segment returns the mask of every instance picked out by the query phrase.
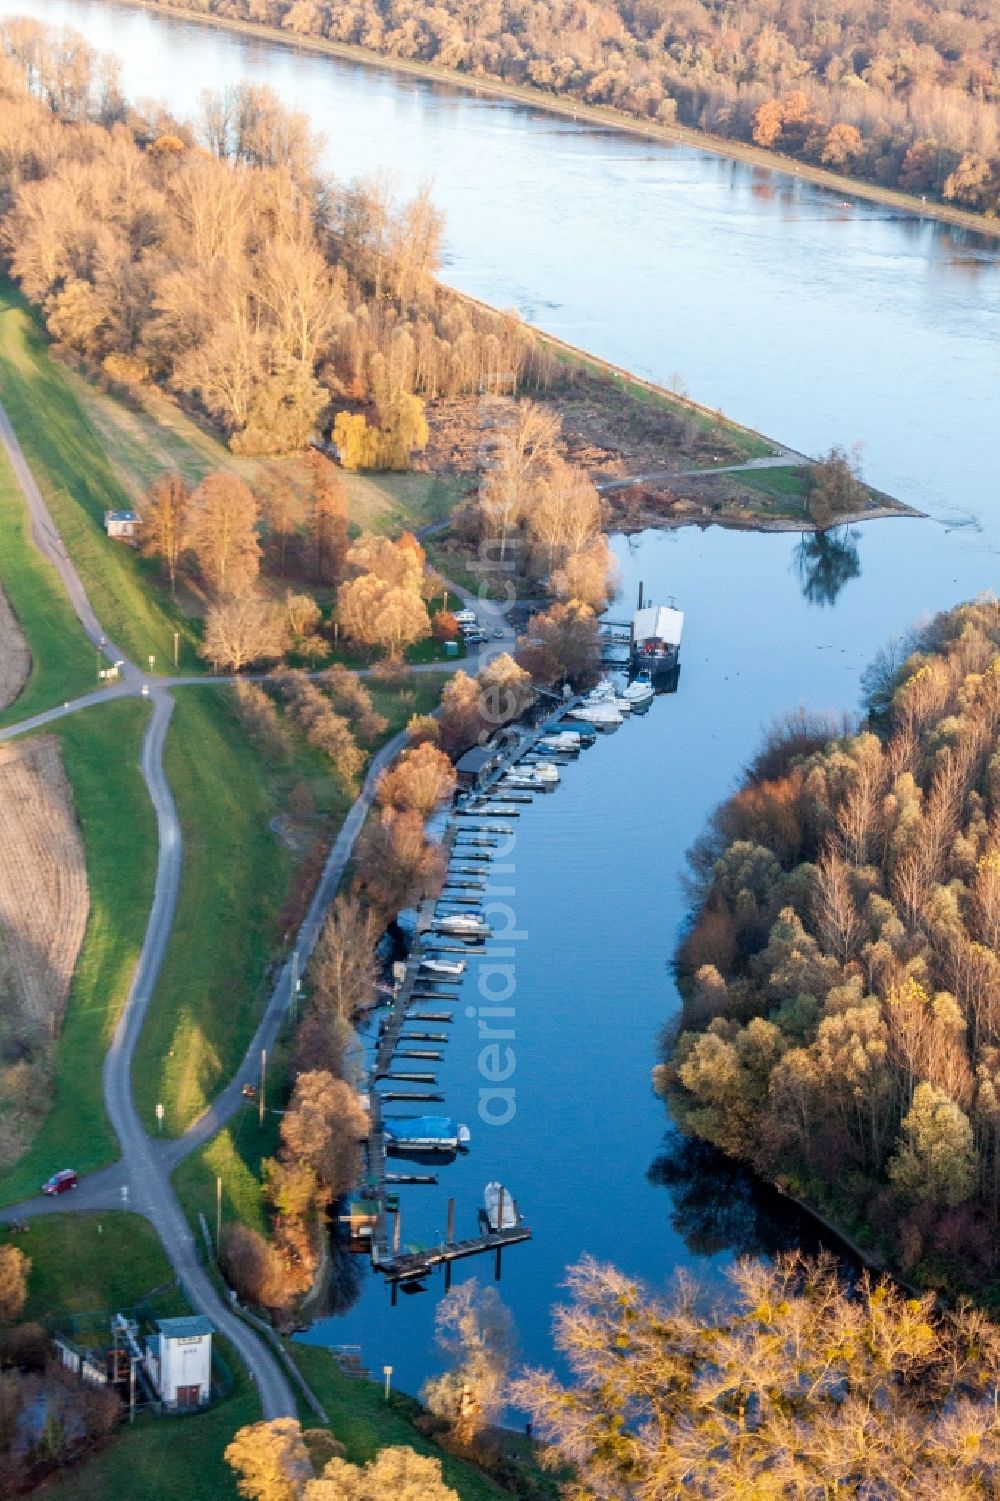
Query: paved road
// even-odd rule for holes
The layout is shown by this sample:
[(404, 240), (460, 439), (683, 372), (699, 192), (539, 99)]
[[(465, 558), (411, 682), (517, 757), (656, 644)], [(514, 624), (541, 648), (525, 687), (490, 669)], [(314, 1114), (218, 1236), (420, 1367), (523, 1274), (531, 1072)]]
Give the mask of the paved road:
[[(237, 1350), (258, 1388), (264, 1417), (296, 1416), (296, 1405), (288, 1380), (269, 1347), (232, 1312), (199, 1262), (195, 1241), (169, 1181), (169, 1168), (141, 1125), (132, 1096), (131, 1071), (133, 1055), (148, 1005), (161, 969), (174, 918), (183, 860), (181, 832), (163, 763), (164, 742), (174, 703), (164, 684), (153, 682), (149, 691), (153, 710), (143, 742), (141, 767), (157, 819), (159, 846), (153, 903), (137, 967), (103, 1069), (105, 1103), (122, 1151), (119, 1163), (83, 1183), (78, 1190), (55, 1199), (40, 1197), (1, 1212), (7, 1222), (70, 1209), (128, 1207), (146, 1217), (154, 1226), (186, 1296), (196, 1310), (206, 1315)], [(104, 634), (57, 531), (4, 410), (0, 406), (0, 438), (29, 507), (34, 543), (55, 564), (86, 635), (113, 661), (123, 662), (122, 684), (90, 694), (3, 732), (3, 738), (47, 723), (107, 698), (139, 693), (144, 680), (139, 670)]]

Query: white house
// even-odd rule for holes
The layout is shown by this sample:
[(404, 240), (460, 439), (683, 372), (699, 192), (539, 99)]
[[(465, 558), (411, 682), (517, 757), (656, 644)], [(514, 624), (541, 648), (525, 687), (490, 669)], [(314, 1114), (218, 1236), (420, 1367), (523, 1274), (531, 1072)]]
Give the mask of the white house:
[(104, 512), (104, 523), (107, 534), (112, 539), (134, 542), (138, 537), (141, 526), (141, 517), (134, 510), (114, 511), (109, 511)]
[(212, 1324), (204, 1316), (187, 1316), (156, 1320), (158, 1333), (147, 1336), (144, 1364), (147, 1372), (164, 1405), (170, 1408), (196, 1407), (206, 1403), (210, 1398), (211, 1376)]

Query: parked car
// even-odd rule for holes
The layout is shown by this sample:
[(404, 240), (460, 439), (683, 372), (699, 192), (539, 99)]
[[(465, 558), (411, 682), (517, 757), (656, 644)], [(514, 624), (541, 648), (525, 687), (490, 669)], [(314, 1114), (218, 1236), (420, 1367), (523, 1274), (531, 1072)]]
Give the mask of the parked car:
[(465, 609), (455, 613), (454, 618), (459, 625), (475, 625), (477, 620), (476, 613), (470, 609)]
[(78, 1187), (79, 1180), (77, 1172), (71, 1169), (67, 1169), (56, 1173), (42, 1185), (42, 1193), (49, 1195), (55, 1195)]
[(476, 629), (463, 634), (466, 645), (479, 644), (486, 642), (488, 638), (485, 632), (480, 629)]

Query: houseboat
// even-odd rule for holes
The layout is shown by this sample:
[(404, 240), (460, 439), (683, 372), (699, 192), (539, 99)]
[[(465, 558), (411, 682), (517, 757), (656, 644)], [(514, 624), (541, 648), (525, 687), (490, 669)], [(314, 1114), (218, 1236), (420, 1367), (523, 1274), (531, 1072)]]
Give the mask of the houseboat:
[(672, 605), (642, 605), (640, 593), (640, 604), (633, 617), (631, 631), (631, 660), (634, 673), (648, 672), (652, 678), (672, 672), (678, 665), (680, 647), (684, 624), (684, 613)]

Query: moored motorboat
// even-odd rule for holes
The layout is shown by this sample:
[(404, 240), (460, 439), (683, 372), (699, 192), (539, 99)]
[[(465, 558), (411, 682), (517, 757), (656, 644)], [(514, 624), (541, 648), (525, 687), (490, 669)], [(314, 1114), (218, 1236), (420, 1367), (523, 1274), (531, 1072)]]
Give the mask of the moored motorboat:
[(454, 961), (424, 957), (421, 960), (421, 968), (434, 975), (458, 978), (464, 974), (467, 963), (463, 960)]
[(655, 695), (655, 690), (650, 673), (642, 670), (635, 678), (622, 692), (622, 696), (630, 701), (633, 709), (639, 709), (647, 706), (653, 699)]
[(602, 703), (586, 704), (569, 711), (569, 717), (582, 720), (597, 729), (605, 729), (617, 727), (623, 722), (623, 717), (613, 700), (608, 700)]
[(559, 782), (560, 774), (557, 766), (551, 761), (537, 761), (530, 769), (528, 774), (540, 783), (554, 784)]
[(468, 1146), (470, 1139), (468, 1127), (443, 1116), (424, 1116), (411, 1119), (403, 1118), (386, 1119), (383, 1124), (384, 1139), (388, 1147), (425, 1151), (455, 1151)]
[(498, 1181), (491, 1181), (484, 1186), (484, 1207), (489, 1228), (493, 1231), (515, 1229), (520, 1225), (522, 1218), (512, 1194)]
[(432, 925), (435, 930), (441, 933), (475, 937), (490, 935), (491, 929), (482, 917), (466, 913), (451, 913), (435, 919)]

